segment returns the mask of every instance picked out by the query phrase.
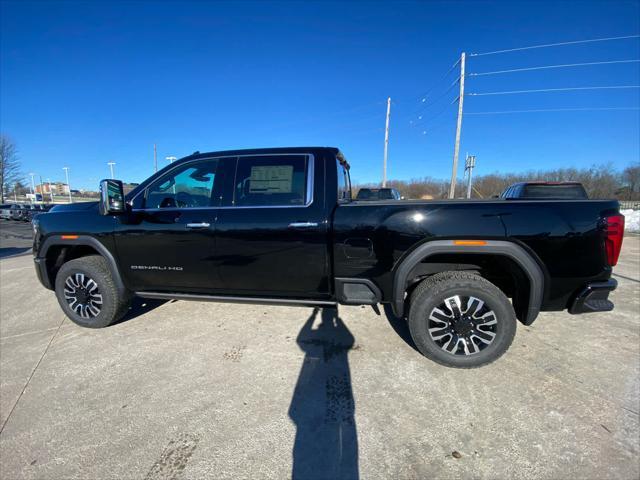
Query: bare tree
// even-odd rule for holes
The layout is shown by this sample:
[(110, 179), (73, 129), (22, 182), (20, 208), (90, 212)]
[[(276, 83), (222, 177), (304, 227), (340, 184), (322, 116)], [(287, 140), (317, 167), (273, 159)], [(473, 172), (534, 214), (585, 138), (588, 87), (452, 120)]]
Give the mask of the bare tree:
[(640, 198), (640, 164), (627, 167), (622, 173), (622, 179), (626, 185), (627, 195), (627, 200), (634, 200)]
[(4, 203), (6, 192), (22, 179), (22, 175), (20, 171), (20, 166), (15, 145), (8, 136), (0, 133), (0, 203)]

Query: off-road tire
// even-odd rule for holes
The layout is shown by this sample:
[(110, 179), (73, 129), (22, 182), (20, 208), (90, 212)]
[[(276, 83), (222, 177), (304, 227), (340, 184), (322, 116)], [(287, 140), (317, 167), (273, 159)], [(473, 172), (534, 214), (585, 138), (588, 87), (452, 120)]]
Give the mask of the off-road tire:
[[(120, 296), (106, 261), (102, 256), (92, 255), (71, 260), (63, 264), (56, 275), (55, 288), (56, 296), (60, 305), (64, 312), (74, 323), (87, 328), (102, 328), (110, 325), (121, 319), (130, 306), (131, 296), (128, 292)], [(88, 309), (83, 307), (81, 302), (73, 303), (73, 297), (84, 295), (90, 299), (83, 305), (90, 305)], [(81, 285), (84, 281), (89, 287), (85, 288)], [(91, 289), (93, 294), (84, 292)], [(95, 282), (96, 288), (89, 280)], [(102, 303), (98, 304), (98, 298)]]
[[(517, 320), (513, 307), (509, 300), (499, 288), (481, 276), (468, 272), (442, 272), (422, 281), (411, 294), (408, 320), (410, 332), (418, 350), (426, 357), (445, 366), (459, 368), (476, 368), (493, 362), (507, 351), (515, 336)], [(468, 299), (472, 297), (479, 299), (493, 312), (496, 320), (494, 326), (485, 328), (493, 328), (494, 337), (490, 344), (485, 345), (476, 335), (472, 349), (480, 349), (476, 344), (480, 344), (484, 348), (473, 354), (464, 354), (468, 346), (463, 339), (460, 345), (465, 348), (454, 347), (459, 354), (449, 353), (442, 344), (448, 337), (437, 343), (429, 332), (430, 316), (437, 307), (445, 304), (445, 300), (456, 296)], [(471, 318), (472, 329), (475, 318)], [(472, 308), (466, 305), (467, 312)], [(480, 330), (481, 336), (485, 330)], [(455, 331), (451, 325), (451, 332)], [(433, 334), (437, 336), (440, 331)]]

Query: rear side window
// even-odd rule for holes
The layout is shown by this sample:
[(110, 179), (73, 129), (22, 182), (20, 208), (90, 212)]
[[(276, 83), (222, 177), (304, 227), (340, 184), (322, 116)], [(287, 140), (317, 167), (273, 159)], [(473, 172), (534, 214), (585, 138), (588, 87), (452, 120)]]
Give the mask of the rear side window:
[(265, 156), (247, 156), (238, 158), (235, 180), (234, 205), (239, 207), (262, 206), (302, 206), (311, 202), (307, 191), (308, 175), (310, 160), (309, 155), (267, 155)]

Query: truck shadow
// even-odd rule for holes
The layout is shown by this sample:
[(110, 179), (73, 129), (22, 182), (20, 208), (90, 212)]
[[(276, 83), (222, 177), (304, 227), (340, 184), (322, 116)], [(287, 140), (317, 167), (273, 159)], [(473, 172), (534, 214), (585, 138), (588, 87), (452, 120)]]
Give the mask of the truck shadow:
[[(339, 316), (337, 309), (329, 308), (315, 309), (303, 326), (296, 340), (305, 355), (288, 414), (297, 427), (293, 452), (292, 479), (359, 479), (357, 433), (355, 419), (355, 409), (348, 358), (348, 351), (354, 346), (354, 338)], [(313, 327), (320, 312), (320, 322), (317, 328)]]
[(31, 246), (26, 247), (4, 247), (0, 248), (0, 258), (3, 258), (28, 254), (31, 252)]
[(408, 345), (417, 352), (419, 352), (411, 336), (407, 320), (404, 318), (397, 317), (393, 312), (391, 306), (388, 304), (384, 304), (384, 313), (387, 320), (390, 325), (397, 335)]
[(119, 320), (111, 325), (112, 326), (117, 325), (132, 320), (149, 312), (168, 302), (165, 300), (147, 299), (138, 297), (134, 297), (126, 314)]

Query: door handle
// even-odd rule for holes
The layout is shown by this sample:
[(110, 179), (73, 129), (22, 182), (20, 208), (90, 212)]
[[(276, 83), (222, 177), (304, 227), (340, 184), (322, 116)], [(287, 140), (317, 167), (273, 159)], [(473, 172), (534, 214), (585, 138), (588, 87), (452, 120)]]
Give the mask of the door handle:
[(201, 223), (187, 223), (186, 226), (189, 229), (202, 229), (210, 227), (210, 223), (203, 222)]
[(319, 223), (315, 222), (293, 222), (288, 225), (289, 228), (308, 228), (317, 227)]

